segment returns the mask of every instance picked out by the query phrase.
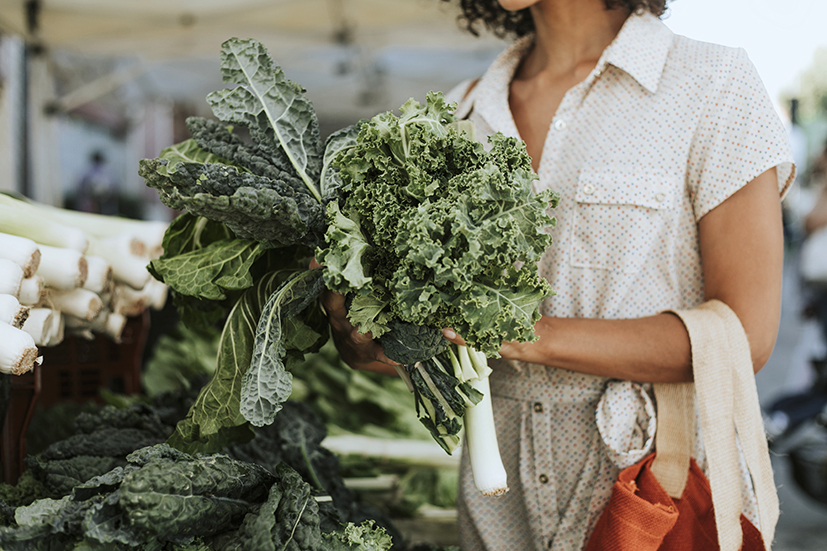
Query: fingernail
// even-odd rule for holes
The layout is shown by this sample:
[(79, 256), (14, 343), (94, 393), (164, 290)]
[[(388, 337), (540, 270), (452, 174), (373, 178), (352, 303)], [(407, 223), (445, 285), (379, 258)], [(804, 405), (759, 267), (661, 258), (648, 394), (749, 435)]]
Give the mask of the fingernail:
[(453, 330), (446, 328), (444, 329), (443, 330), (443, 335), (448, 339), (453, 339), (457, 337), (457, 335)]

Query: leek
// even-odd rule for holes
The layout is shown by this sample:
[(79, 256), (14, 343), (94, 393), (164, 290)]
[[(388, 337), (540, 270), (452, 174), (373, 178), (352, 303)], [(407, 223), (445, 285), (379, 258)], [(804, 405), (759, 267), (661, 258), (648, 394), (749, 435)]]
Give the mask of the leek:
[(70, 290), (83, 286), (88, 276), (88, 264), (86, 258), (82, 253), (72, 249), (41, 245), (41, 261), (36, 275), (42, 277), (46, 287), (59, 290)]
[(24, 277), (31, 277), (37, 270), (40, 260), (41, 254), (37, 244), (33, 240), (23, 237), (6, 233), (0, 233), (0, 258), (11, 260), (20, 266), (23, 270)]
[(23, 270), (19, 265), (12, 261), (7, 259), (0, 259), (0, 294), (8, 294), (17, 297), (23, 280)]
[(31, 370), (35, 365), (39, 365), (42, 360), (38, 355), (38, 350), (32, 337), (24, 331), (5, 323), (0, 322), (0, 372), (8, 374), (20, 375)]
[[(89, 242), (84, 232), (74, 227), (51, 221), (40, 216), (29, 208), (12, 207), (7, 204), (0, 204), (0, 232), (28, 238), (41, 245), (46, 245), (63, 248), (69, 248), (81, 252), (85, 252)], [(0, 197), (8, 197), (0, 194)]]
[(18, 328), (22, 326), (29, 314), (29, 307), (21, 305), (17, 298), (9, 294), (0, 294), (0, 321)]
[(88, 290), (80, 288), (76, 288), (68, 291), (51, 291), (49, 296), (56, 310), (83, 319), (90, 321), (94, 319), (103, 307), (103, 303), (100, 297), (96, 294)]
[(44, 281), (42, 277), (35, 275), (29, 278), (23, 278), (20, 285), (18, 296), (18, 298), (21, 304), (29, 306), (34, 306), (40, 304), (46, 295), (46, 290)]
[(113, 275), (112, 269), (110, 265), (106, 260), (99, 256), (87, 255), (85, 258), (88, 268), (88, 274), (84, 283), (82, 286), (83, 288), (99, 294), (107, 290), (112, 283)]

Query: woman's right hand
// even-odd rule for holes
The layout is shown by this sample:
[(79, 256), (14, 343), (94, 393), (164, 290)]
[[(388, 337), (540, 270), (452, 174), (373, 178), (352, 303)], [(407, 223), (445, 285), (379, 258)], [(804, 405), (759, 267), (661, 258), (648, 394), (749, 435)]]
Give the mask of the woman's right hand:
[[(397, 368), (400, 364), (390, 359), (385, 355), (383, 347), (373, 338), (371, 333), (360, 333), (347, 317), (347, 312), (344, 295), (326, 289), (321, 296), (322, 305), (328, 317), (334, 342), (342, 360), (351, 367), (358, 370), (367, 370), (389, 375), (398, 376)], [(321, 267), (314, 258), (310, 265), (311, 269)]]

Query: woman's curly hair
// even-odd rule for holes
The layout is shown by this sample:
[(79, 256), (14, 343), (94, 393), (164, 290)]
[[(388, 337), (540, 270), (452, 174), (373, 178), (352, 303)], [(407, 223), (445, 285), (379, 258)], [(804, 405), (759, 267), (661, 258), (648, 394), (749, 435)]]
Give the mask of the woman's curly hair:
[[(534, 24), (528, 8), (514, 12), (508, 11), (501, 7), (498, 0), (459, 0), (462, 13), (459, 19), (465, 28), (474, 35), (479, 36), (478, 23), (482, 23), (484, 27), (500, 38), (511, 36), (523, 36), (534, 31)], [(668, 0), (605, 0), (606, 9), (625, 8), (632, 12), (648, 11), (660, 17), (666, 10), (666, 4)], [(442, 0), (446, 2), (451, 2), (454, 0)]]

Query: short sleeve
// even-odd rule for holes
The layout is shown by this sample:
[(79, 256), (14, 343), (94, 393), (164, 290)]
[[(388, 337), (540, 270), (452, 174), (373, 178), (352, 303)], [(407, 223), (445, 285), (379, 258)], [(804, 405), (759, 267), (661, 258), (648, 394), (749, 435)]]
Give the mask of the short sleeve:
[(795, 169), (786, 131), (756, 70), (743, 49), (720, 49), (721, 55), (709, 61), (713, 72), (710, 83), (704, 93), (704, 105), (689, 153), (687, 180), (696, 222), (753, 179), (774, 166), (777, 170), (779, 194), (783, 198), (794, 179)]

